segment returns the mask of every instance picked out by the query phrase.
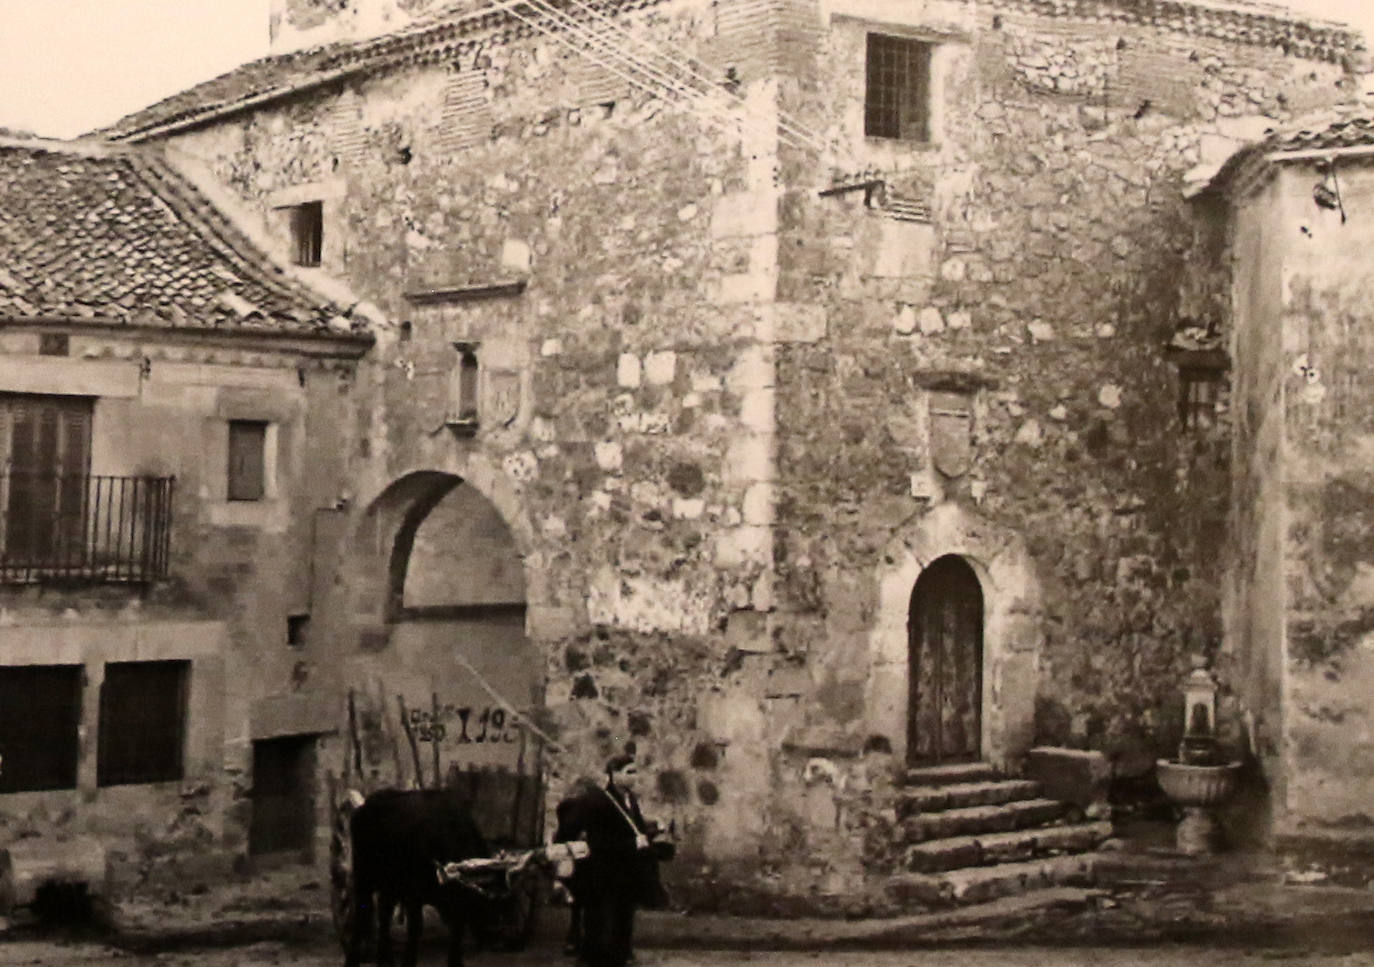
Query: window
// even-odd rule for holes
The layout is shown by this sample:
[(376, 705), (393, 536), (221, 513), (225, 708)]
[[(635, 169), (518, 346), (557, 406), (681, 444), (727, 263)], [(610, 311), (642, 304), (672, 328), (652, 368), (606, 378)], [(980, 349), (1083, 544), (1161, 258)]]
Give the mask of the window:
[(307, 645), (310, 621), (310, 614), (292, 614), (287, 616), (287, 645), (294, 648), (300, 648)]
[(267, 421), (234, 420), (229, 422), (228, 455), (228, 479), (227, 498), (231, 501), (259, 501), (264, 499), (266, 492), (266, 459)]
[(5, 565), (44, 566), (78, 552), (84, 540), (83, 527), (89, 466), (93, 399), (86, 397), (28, 394), (0, 394), (0, 505), (4, 514), (0, 522), (0, 537)]
[(1180, 421), (1184, 427), (1192, 429), (1205, 429), (1215, 424), (1222, 371), (1214, 368), (1192, 367), (1180, 367), (1178, 408)]
[(865, 120), (864, 132), (866, 136), (920, 142), (930, 141), (931, 44), (919, 40), (869, 33), (867, 37)]
[(70, 342), (69, 335), (65, 333), (41, 333), (40, 338), (39, 351), (40, 355), (53, 356), (70, 356)]
[(183, 776), (183, 759), (186, 699), (190, 663), (186, 661), (112, 662), (105, 666), (105, 680), (100, 692), (97, 777), (100, 786), (180, 780)]
[(0, 793), (76, 788), (83, 669), (80, 665), (0, 667)]
[(308, 267), (317, 267), (321, 264), (323, 233), (323, 206), (321, 201), (313, 201), (294, 206), (290, 209), (292, 239), (295, 264)]
[(454, 342), (454, 347), (458, 357), (455, 365), (450, 373), (446, 416), (444, 421), (450, 426), (470, 430), (476, 427), (478, 422), (478, 393), (479, 377), (478, 344), (474, 342)]

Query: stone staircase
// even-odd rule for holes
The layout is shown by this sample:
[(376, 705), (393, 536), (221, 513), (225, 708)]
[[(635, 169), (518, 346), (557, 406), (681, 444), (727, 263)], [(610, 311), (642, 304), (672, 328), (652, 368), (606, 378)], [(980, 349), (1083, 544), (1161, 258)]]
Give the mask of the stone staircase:
[(987, 762), (909, 769), (899, 798), (896, 852), (899, 869), (885, 885), (890, 900), (904, 908), (936, 909), (987, 902), (1001, 897), (1052, 887), (1088, 884), (1092, 880), (1096, 848), (1112, 834), (1111, 822), (1085, 819), (1081, 808), (1043, 796), (1037, 781), (1000, 776)]

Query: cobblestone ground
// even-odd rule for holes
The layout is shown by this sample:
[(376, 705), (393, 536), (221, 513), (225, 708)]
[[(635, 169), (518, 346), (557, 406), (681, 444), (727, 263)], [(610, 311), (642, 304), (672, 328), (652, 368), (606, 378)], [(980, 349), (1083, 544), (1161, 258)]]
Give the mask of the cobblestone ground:
[[(1190, 945), (1165, 945), (1151, 948), (1023, 948), (922, 950), (909, 952), (776, 953), (644, 951), (637, 956), (636, 967), (724, 967), (746, 963), (753, 967), (788, 967), (822, 963), (827, 967), (1134, 967), (1141, 964), (1151, 967), (1259, 967), (1273, 963), (1323, 967), (1374, 967), (1374, 951), (1316, 952), (1298, 949), (1272, 950), (1222, 949)], [(300, 946), (271, 943), (211, 950), (188, 950), (158, 954), (131, 954), (96, 943), (64, 941), (0, 942), (0, 963), (8, 967), (96, 967), (146, 964), (164, 967), (338, 967), (342, 960), (332, 945)], [(468, 957), (470, 967), (556, 967), (573, 963), (549, 949), (537, 949), (518, 954), (481, 954)], [(442, 948), (428, 945), (421, 959), (421, 967), (443, 964)]]

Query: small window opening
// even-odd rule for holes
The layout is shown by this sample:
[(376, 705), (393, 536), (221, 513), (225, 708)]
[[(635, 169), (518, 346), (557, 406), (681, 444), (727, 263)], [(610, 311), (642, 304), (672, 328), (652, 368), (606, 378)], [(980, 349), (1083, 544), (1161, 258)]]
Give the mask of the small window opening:
[(293, 614), (287, 616), (287, 645), (294, 648), (300, 648), (307, 645), (310, 620), (310, 614)]
[(931, 56), (933, 44), (914, 39), (870, 33), (867, 37), (865, 116), (865, 136), (917, 142), (930, 141)]
[(291, 228), (295, 262), (299, 265), (307, 267), (318, 267), (321, 263), (323, 235), (323, 207), (321, 201), (314, 201), (295, 206), (291, 210)]
[(65, 333), (41, 333), (40, 338), (39, 354), (47, 356), (66, 356), (70, 355), (69, 335)]
[(451, 373), (450, 380), (447, 422), (451, 427), (475, 428), (478, 422), (479, 377), (478, 343), (455, 342), (454, 347), (458, 355), (458, 360)]
[(268, 423), (264, 421), (229, 420), (227, 499), (233, 501), (259, 501), (264, 499), (266, 492), (266, 440)]
[(1221, 374), (1218, 370), (1207, 368), (1184, 367), (1179, 369), (1179, 387), (1178, 410), (1180, 422), (1187, 429), (1205, 429), (1214, 425), (1217, 417)]

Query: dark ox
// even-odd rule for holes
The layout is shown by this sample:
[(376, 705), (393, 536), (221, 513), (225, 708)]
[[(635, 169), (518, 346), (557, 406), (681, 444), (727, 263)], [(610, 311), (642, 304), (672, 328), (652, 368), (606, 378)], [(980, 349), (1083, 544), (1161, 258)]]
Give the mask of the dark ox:
[(381, 790), (370, 795), (351, 816), (355, 919), (345, 961), (347, 967), (358, 967), (364, 938), (375, 926), (377, 965), (390, 965), (395, 961), (389, 932), (395, 905), (401, 904), (405, 913), (407, 938), (402, 965), (414, 967), (417, 959), (424, 905), (435, 908), (450, 933), (447, 964), (451, 967), (461, 967), (464, 930), (478, 911), (482, 898), (458, 882), (440, 883), (438, 865), (489, 855), (488, 847), (464, 801), (451, 790)]

